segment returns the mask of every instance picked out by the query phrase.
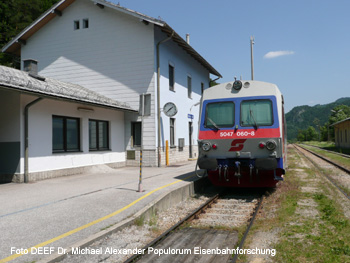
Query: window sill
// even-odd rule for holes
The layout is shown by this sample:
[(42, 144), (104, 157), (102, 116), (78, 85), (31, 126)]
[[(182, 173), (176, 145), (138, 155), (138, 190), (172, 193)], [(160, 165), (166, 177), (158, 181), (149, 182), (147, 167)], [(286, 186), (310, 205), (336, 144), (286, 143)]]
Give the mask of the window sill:
[(83, 151), (79, 150), (77, 151), (53, 151), (52, 154), (62, 154), (77, 153), (83, 153)]
[(89, 149), (89, 152), (98, 152), (109, 151), (113, 151), (110, 149)]

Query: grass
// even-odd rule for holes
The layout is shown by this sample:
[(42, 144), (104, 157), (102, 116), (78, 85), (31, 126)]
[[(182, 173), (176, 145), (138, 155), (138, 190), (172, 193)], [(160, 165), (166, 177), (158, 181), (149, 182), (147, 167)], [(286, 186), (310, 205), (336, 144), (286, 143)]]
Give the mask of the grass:
[(328, 142), (330, 141), (325, 142), (313, 141), (305, 141), (307, 142), (303, 142), (303, 144), (311, 145), (312, 146), (316, 146), (324, 149), (330, 151), (346, 154), (350, 155), (350, 149), (343, 149), (336, 147), (334, 142)]
[[(261, 232), (269, 232), (277, 230), (277, 240), (275, 244), (271, 244), (271, 248), (275, 248), (277, 252), (276, 256), (269, 258), (274, 262), (350, 262), (350, 221), (344, 215), (336, 190), (331, 186), (311, 168), (305, 167), (300, 167), (301, 157), (295, 153), (295, 148), (288, 151), (290, 155), (289, 162), (289, 168), (285, 177), (285, 181), (266, 199), (261, 213), (254, 225), (248, 237), (246, 248), (254, 242), (254, 234)], [(301, 191), (304, 186), (314, 187), (318, 191)], [(240, 258), (240, 262), (247, 262), (247, 256)], [(307, 200), (308, 205), (301, 205)]]
[(143, 226), (145, 223), (145, 217), (146, 216), (142, 215), (141, 216), (135, 219), (135, 225), (139, 226)]
[(350, 162), (349, 158), (343, 157), (339, 155), (329, 152), (324, 151), (321, 149), (316, 148), (312, 147), (305, 146), (305, 148), (306, 148), (322, 156), (327, 158), (336, 163), (340, 165), (348, 168), (349, 170), (350, 168)]

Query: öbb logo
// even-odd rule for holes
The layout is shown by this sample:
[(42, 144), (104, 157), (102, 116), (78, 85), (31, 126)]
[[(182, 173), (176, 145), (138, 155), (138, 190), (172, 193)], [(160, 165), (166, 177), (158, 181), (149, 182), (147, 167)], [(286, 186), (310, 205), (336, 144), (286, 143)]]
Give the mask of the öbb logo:
[(232, 141), (231, 145), (232, 147), (228, 150), (231, 151), (238, 151), (242, 150), (244, 146), (244, 141), (245, 143), (246, 139), (236, 139)]

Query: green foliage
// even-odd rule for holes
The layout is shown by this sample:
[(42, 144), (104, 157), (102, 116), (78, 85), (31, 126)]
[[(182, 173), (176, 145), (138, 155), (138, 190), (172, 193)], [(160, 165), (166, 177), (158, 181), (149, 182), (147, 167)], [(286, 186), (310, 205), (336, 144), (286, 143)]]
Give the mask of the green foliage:
[(331, 114), (329, 118), (329, 124), (331, 125), (335, 123), (345, 119), (349, 117), (350, 115), (350, 106), (342, 105), (338, 105), (331, 110)]
[(213, 81), (210, 77), (209, 87), (215, 86), (219, 84), (221, 83), (217, 83), (214, 79)]
[(297, 137), (298, 141), (313, 141), (318, 140), (319, 136), (316, 130), (313, 126), (309, 126), (306, 130), (299, 130), (298, 133)]
[[(18, 34), (54, 4), (58, 2), (58, 0), (8, 0), (4, 1), (0, 1), (0, 46), (2, 47), (7, 44), (10, 40)], [(0, 64), (13, 67), (18, 67), (19, 58), (13, 55), (8, 54), (0, 53)]]
[[(288, 140), (292, 140), (297, 138), (302, 138), (302, 133), (310, 126), (314, 127), (317, 133), (321, 135), (316, 139), (327, 140), (328, 138), (328, 126), (336, 122), (344, 119), (350, 117), (350, 97), (342, 98), (332, 103), (323, 105), (317, 105), (312, 107), (308, 106), (301, 106), (295, 107), (290, 111), (286, 115), (287, 128)], [(334, 134), (333, 128), (331, 125), (329, 132), (331, 136)], [(307, 139), (303, 139), (303, 141)]]

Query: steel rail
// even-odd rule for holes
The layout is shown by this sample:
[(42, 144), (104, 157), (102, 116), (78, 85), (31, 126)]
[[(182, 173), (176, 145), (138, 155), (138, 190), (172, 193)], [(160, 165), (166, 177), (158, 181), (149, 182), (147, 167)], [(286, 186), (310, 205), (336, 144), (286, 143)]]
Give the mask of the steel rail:
[(322, 150), (329, 153), (341, 156), (345, 158), (350, 158), (350, 155), (337, 152), (329, 150), (327, 150), (321, 147), (312, 145), (305, 144), (301, 144), (301, 145), (308, 146)]
[[(350, 170), (328, 159), (327, 158), (320, 155), (310, 150), (303, 147), (304, 146), (296, 145), (299, 147), (309, 152), (314, 155), (331, 164), (335, 166), (341, 170), (349, 174), (350, 174)], [(295, 148), (295, 144), (293, 144), (294, 146)]]
[[(293, 145), (297, 151), (301, 153), (304, 157), (312, 163), (319, 171), (320, 172), (343, 194), (346, 198), (350, 200), (350, 196), (340, 187), (339, 186), (332, 178), (323, 172), (317, 164), (308, 157), (301, 151), (297, 147), (299, 147), (313, 154), (312, 152), (298, 145), (299, 146), (296, 146), (294, 143)], [(316, 156), (319, 157), (317, 154)], [(323, 158), (320, 157), (322, 160)]]
[[(180, 221), (171, 227), (158, 237), (143, 247), (143, 251), (148, 250), (149, 247), (153, 247), (154, 246), (164, 239), (172, 232), (178, 228), (184, 223), (190, 221), (195, 218), (200, 214), (203, 213), (206, 208), (211, 206), (211, 204), (215, 203), (219, 197), (219, 194), (216, 194), (215, 196), (211, 198), (197, 209)], [(123, 262), (126, 263), (135, 262), (138, 260), (144, 255), (142, 254), (135, 254)]]
[[(253, 225), (258, 212), (259, 212), (260, 209), (264, 198), (264, 194), (260, 199), (255, 209), (254, 213), (248, 226), (245, 232), (237, 249), (239, 249), (243, 248), (244, 243), (248, 235), (250, 230)], [(237, 260), (239, 255), (237, 252), (233, 258), (234, 259), (229, 260), (230, 263), (236, 263)]]

